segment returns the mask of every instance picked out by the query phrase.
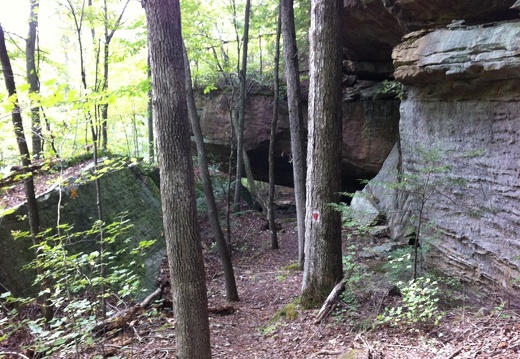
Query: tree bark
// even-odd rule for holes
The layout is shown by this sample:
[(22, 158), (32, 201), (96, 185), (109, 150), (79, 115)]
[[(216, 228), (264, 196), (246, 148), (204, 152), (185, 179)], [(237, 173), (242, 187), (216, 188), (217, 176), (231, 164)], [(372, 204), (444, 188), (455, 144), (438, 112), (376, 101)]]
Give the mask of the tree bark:
[(246, 2), (243, 41), (241, 70), (240, 71), (240, 80), (239, 99), (237, 111), (238, 111), (236, 131), (237, 143), (237, 155), (236, 178), (234, 202), (235, 210), (239, 210), (240, 204), (241, 181), (243, 169), (243, 158), (244, 148), (243, 143), (244, 121), (246, 94), (247, 57), (248, 55), (249, 27), (250, 11), (250, 0), (247, 0)]
[[(122, 19), (130, 0), (126, 0), (122, 10), (119, 15), (111, 31), (109, 33), (109, 25), (107, 1), (104, 0), (104, 40), (103, 79), (101, 91), (106, 92), (108, 90), (109, 70), (109, 46), (116, 30), (118, 29)], [(100, 104), (101, 120), (101, 135), (102, 139), (101, 143), (102, 151), (106, 153), (108, 142), (108, 103)], [(106, 96), (106, 93), (103, 95)]]
[[(23, 174), (30, 174), (24, 181), (24, 187), (28, 208), (28, 215), (31, 234), (36, 244), (36, 237), (40, 230), (39, 213), (35, 196), (33, 176), (30, 170), (31, 163), (29, 150), (27, 144), (21, 114), (21, 110), (16, 100), (12, 112), (12, 121), (23, 168)], [(0, 24), (0, 59), (2, 66), (3, 75), (8, 93), (9, 97), (17, 95), (13, 72), (12, 68), (5, 44), (5, 38), (3, 29)]]
[(269, 166), (269, 191), (267, 208), (268, 212), (268, 219), (271, 236), (271, 249), (279, 249), (274, 210), (275, 182), (275, 166), (274, 155), (275, 139), (278, 120), (279, 110), (279, 68), (281, 25), (281, 4), (279, 4), (278, 11), (277, 27), (275, 43), (274, 75), (274, 97), (273, 116), (270, 133), (269, 152), (269, 156), (268, 160)]
[(177, 357), (183, 359), (198, 358), (202, 359), (211, 358), (210, 338), (205, 275), (195, 201), (195, 196), (193, 166), (191, 154), (190, 126), (188, 116), (181, 30), (181, 17), (179, 0), (142, 0), (148, 23), (148, 36), (152, 76), (154, 118), (157, 131), (158, 159), (160, 171), (164, 232), (166, 241), (172, 288), (173, 307), (176, 320), (176, 345)]
[[(27, 203), (29, 226), (33, 244), (37, 245), (39, 241), (38, 236), (40, 232), (40, 223), (39, 212), (35, 194), (33, 175), (30, 170), (31, 163), (30, 154), (27, 144), (21, 114), (21, 110), (16, 99), (12, 113), (12, 121), (22, 164), (22, 170), (23, 174), (29, 174), (24, 181), (24, 190)], [(4, 32), (0, 23), (0, 61), (2, 68), (4, 78), (9, 97), (17, 95), (13, 72), (9, 56), (6, 48)], [(52, 307), (48, 301), (48, 294), (42, 296), (43, 302), (42, 313), (47, 321), (51, 320), (53, 315)], [(42, 290), (47, 288), (46, 282), (40, 283)], [(40, 267), (36, 271), (41, 272)]]
[(199, 164), (208, 211), (208, 216), (216, 242), (224, 274), (227, 298), (228, 301), (238, 301), (239, 299), (232, 263), (227, 244), (222, 231), (219, 220), (217, 206), (215, 200), (211, 178), (208, 168), (207, 156), (204, 144), (204, 140), (199, 118), (196, 109), (192, 85), (191, 72), (185, 47), (183, 47), (184, 62), (186, 73), (186, 85), (188, 112), (197, 148)]
[[(148, 139), (148, 146), (149, 162), (152, 163), (155, 161), (155, 143), (154, 139), (153, 116), (152, 93), (151, 86), (148, 92), (147, 115)], [(148, 68), (147, 72), (147, 76), (151, 84), (150, 56), (148, 54), (147, 59), (147, 64)]]
[(309, 124), (307, 172), (305, 263), (302, 291), (302, 306), (311, 307), (321, 303), (336, 284), (342, 277), (341, 244), (341, 226), (340, 213), (331, 208), (330, 203), (338, 202), (341, 182), (341, 168), (340, 163), (342, 134), (341, 103), (341, 88), (342, 70), (341, 66), (340, 15), (342, 8), (342, 0), (311, 0), (310, 54)]
[(305, 134), (302, 107), (299, 72), (298, 53), (296, 38), (294, 17), (293, 0), (280, 0), (280, 5), (282, 9), (282, 27), (284, 46), (285, 70), (287, 81), (287, 92), (289, 116), (293, 173), (295, 199), (297, 216), (298, 242), (298, 262), (302, 269), (304, 264), (305, 230), (305, 206), (306, 192), (305, 185), (306, 167), (305, 162), (306, 158), (305, 147)]
[[(40, 87), (36, 63), (36, 43), (38, 20), (39, 0), (30, 0), (30, 14), (28, 35), (26, 41), (26, 75), (30, 93), (39, 93)], [(39, 159), (42, 151), (42, 132), (39, 107), (31, 99), (31, 107), (32, 147), (32, 151), (34, 158)]]

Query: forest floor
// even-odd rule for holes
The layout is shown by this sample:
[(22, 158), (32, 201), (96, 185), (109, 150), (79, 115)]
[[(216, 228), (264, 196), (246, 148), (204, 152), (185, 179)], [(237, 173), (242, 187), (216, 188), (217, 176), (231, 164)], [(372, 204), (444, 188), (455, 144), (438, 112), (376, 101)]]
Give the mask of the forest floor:
[[(318, 310), (304, 310), (297, 304), (301, 286), (302, 272), (294, 269), (297, 256), (297, 241), (294, 218), (280, 219), (281, 229), (278, 233), (280, 249), (270, 250), (270, 235), (264, 219), (257, 212), (246, 211), (233, 217), (233, 260), (240, 301), (233, 303), (226, 302), (223, 278), (217, 255), (211, 248), (211, 232), (207, 221), (203, 220), (201, 224), (205, 252), (210, 308), (232, 307), (232, 313), (210, 315), (212, 354), (214, 358), (340, 358), (344, 359), (409, 358), (520, 358), (520, 316), (512, 310), (507, 310), (499, 298), (483, 298), (460, 287), (458, 291), (446, 287), (443, 308), (445, 315), (438, 325), (423, 325), (375, 326), (377, 316), (384, 312), (384, 307), (399, 304), (400, 298), (389, 295), (390, 285), (382, 275), (367, 276), (366, 282), (361, 281), (345, 295), (348, 302), (338, 303), (329, 316), (319, 323), (315, 323)], [(138, 321), (115, 341), (106, 344), (106, 348), (117, 348), (117, 355), (126, 358), (173, 358), (175, 353), (174, 334), (175, 321), (170, 312), (160, 311)], [(352, 239), (345, 238), (345, 251), (360, 251), (367, 245), (366, 238), (356, 237)], [(379, 259), (377, 265), (354, 255), (354, 259), (362, 268), (379, 268)]]
[[(401, 299), (389, 297), (388, 290), (391, 286), (383, 276), (367, 276), (367, 282), (362, 281), (345, 296), (349, 303), (339, 303), (330, 315), (319, 323), (315, 324), (317, 310), (304, 310), (299, 306), (286, 305), (298, 302), (303, 272), (294, 269), (297, 256), (297, 238), (294, 218), (281, 219), (282, 229), (278, 232), (280, 249), (270, 250), (270, 235), (265, 222), (257, 212), (249, 212), (234, 218), (234, 267), (241, 300), (231, 304), (235, 310), (231, 315), (210, 315), (213, 357), (218, 358), (373, 358), (520, 358), (520, 317), (514, 311), (505, 309), (498, 298), (480, 298), (461, 287), (459, 293), (450, 288), (451, 304), (442, 309), (447, 312), (438, 326), (374, 326), (377, 315), (382, 313), (386, 305), (396, 304)], [(224, 285), (219, 263), (215, 254), (206, 255), (210, 308), (229, 304), (224, 301)], [(143, 339), (146, 344), (140, 347), (142, 357), (171, 357), (172, 340), (170, 332), (169, 339)], [(366, 238), (354, 235), (351, 239), (345, 231), (344, 236), (344, 254), (348, 251), (359, 253), (368, 245)], [(352, 259), (364, 268), (380, 268), (380, 264), (368, 263), (379, 259), (364, 260), (356, 256)], [(202, 222), (203, 235), (207, 244), (211, 233), (206, 224)], [(157, 318), (156, 327), (167, 323), (166, 319)]]
[[(278, 233), (280, 249), (270, 250), (270, 235), (264, 218), (257, 212), (249, 210), (234, 214), (231, 223), (234, 268), (240, 301), (232, 303), (226, 302), (224, 280), (220, 264), (213, 245), (209, 222), (203, 215), (200, 221), (207, 275), (209, 308), (228, 307), (222, 314), (210, 314), (211, 345), (213, 358), (341, 358), (345, 359), (408, 358), (441, 358), (445, 359), (480, 358), (520, 358), (520, 315), (512, 309), (507, 308), (507, 298), (487, 297), (472, 292), (463, 284), (443, 286), (440, 311), (445, 313), (439, 324), (381, 325), (376, 325), (378, 316), (384, 313), (385, 308), (400, 305), (401, 297), (392, 292), (393, 286), (385, 272), (387, 258), (362, 256), (366, 248), (388, 242), (385, 238), (369, 238), (344, 232), (344, 255), (351, 255), (350, 260), (359, 270), (337, 304), (328, 317), (316, 324), (317, 309), (303, 310), (298, 303), (303, 273), (296, 268), (298, 246), (295, 218), (278, 218), (281, 227)], [(80, 348), (78, 356), (54, 354), (54, 358), (101, 358), (100, 353), (105, 353), (104, 357), (121, 358), (175, 358), (175, 320), (170, 309), (155, 304), (134, 320), (122, 331), (104, 340), (101, 345)], [(0, 358), (20, 358), (24, 355), (2, 355), (0, 349)]]

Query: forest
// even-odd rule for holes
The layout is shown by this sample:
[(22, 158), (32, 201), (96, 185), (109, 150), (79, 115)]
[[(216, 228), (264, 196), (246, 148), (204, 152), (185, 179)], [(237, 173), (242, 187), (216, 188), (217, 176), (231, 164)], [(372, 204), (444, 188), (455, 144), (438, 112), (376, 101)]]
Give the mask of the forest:
[[(469, 216), (485, 219), (489, 210), (458, 194), (475, 189), (445, 158), (472, 163), (479, 160), (487, 150), (455, 151), (432, 145), (413, 149), (413, 167), (399, 161), (399, 173), (384, 177), (395, 153), (407, 154), (403, 139), (410, 135), (398, 124), (381, 138), (391, 138), (380, 159), (362, 165), (345, 160), (345, 135), (356, 104), (368, 100), (403, 109), (413, 96), (414, 82), (398, 72), (403, 63), (394, 50), (394, 71), (362, 68), (366, 62), (347, 48), (355, 35), (347, 23), (348, 11), (370, 12), (378, 0), (225, 0), (217, 2), (186, 0), (26, 0), (4, 6), (0, 18), (0, 170), (0, 245), (4, 248), (0, 268), (0, 358), (421, 358), (518, 357), (520, 346), (513, 268), (496, 287), (479, 290), (486, 283), (452, 275), (435, 264), (443, 236), (442, 222), (432, 214), (444, 200), (460, 204), (461, 210), (443, 217)], [(227, 157), (216, 156), (204, 114), (215, 97), (221, 98), (230, 131), (226, 136)], [(256, 114), (251, 109), (254, 95), (268, 98), (269, 119), (263, 120), (268, 136), (260, 152), (248, 150), (251, 127)], [(380, 211), (380, 191), (407, 203), (397, 210), (407, 214), (406, 226), (393, 227), (394, 213)], [(368, 167), (373, 175), (351, 170), (357, 193), (344, 183), (347, 166)], [(279, 162), (290, 168), (290, 186), (280, 186)], [(278, 139), (286, 132), (290, 149), (281, 151)], [(257, 163), (266, 163), (268, 168), (254, 168)], [(389, 51), (381, 39), (382, 52)]]

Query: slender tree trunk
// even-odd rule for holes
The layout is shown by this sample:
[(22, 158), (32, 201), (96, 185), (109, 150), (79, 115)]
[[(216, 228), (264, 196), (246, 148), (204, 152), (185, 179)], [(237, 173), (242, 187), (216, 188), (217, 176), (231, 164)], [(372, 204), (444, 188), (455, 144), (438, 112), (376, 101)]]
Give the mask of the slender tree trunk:
[(207, 162), (207, 158), (202, 131), (199, 118), (196, 109), (192, 85), (191, 72), (186, 50), (184, 47), (184, 62), (186, 73), (186, 85), (188, 112), (197, 148), (199, 164), (208, 211), (208, 215), (213, 231), (223, 268), (226, 287), (227, 301), (238, 301), (239, 299), (232, 263), (227, 244), (220, 225), (217, 206), (215, 200), (213, 188)]
[[(100, 105), (101, 125), (101, 147), (102, 153), (106, 153), (107, 149), (108, 137), (108, 103), (104, 103)], [(108, 61), (109, 51), (109, 44), (105, 41), (104, 48), (103, 76), (103, 81), (102, 90), (105, 96), (108, 89), (109, 71)]]
[[(99, 224), (99, 232), (98, 241), (100, 254), (98, 259), (101, 279), (105, 277), (105, 266), (104, 255), (105, 245), (104, 241), (103, 214), (101, 195), (101, 186), (98, 171), (99, 130), (98, 121), (98, 112), (96, 106), (94, 112), (95, 121), (92, 118), (92, 114), (90, 110), (87, 113), (87, 125), (90, 129), (93, 143), (93, 164), (94, 180), (96, 191), (96, 206)], [(81, 33), (82, 29), (83, 21), (85, 14), (84, 8), (85, 2), (83, 2), (80, 14), (77, 14), (73, 5), (70, 0), (67, 0), (71, 14), (73, 18), (79, 47), (80, 62), (81, 82), (85, 93), (88, 88), (85, 67), (83, 46)], [(103, 318), (106, 318), (107, 305), (105, 295), (105, 289), (104, 280), (101, 283), (101, 297), (100, 304)], [(99, 59), (99, 48), (98, 48), (96, 60), (96, 76), (94, 89), (97, 91), (98, 87), (98, 82), (97, 71)], [(95, 39), (95, 32), (94, 27), (90, 27), (93, 40)], [(89, 0), (88, 6), (92, 6), (92, 1)], [(86, 132), (86, 143), (88, 137)]]
[[(109, 25), (107, 1), (104, 0), (104, 48), (103, 71), (103, 79), (101, 91), (105, 92), (108, 90), (109, 70), (109, 46), (115, 32), (119, 27), (123, 16), (130, 0), (126, 0), (123, 8), (111, 31), (109, 33)], [(101, 120), (101, 147), (103, 152), (107, 152), (108, 138), (108, 103), (100, 104)]]
[[(36, 63), (36, 44), (38, 21), (39, 0), (30, 0), (30, 14), (28, 35), (26, 41), (26, 75), (30, 93), (39, 93), (40, 87)], [(34, 158), (39, 159), (42, 151), (42, 132), (40, 116), (40, 110), (39, 106), (35, 104), (31, 103), (32, 150)]]
[[(40, 223), (39, 212), (35, 194), (33, 175), (29, 170), (31, 163), (31, 158), (27, 143), (22, 120), (20, 106), (16, 100), (12, 112), (12, 122), (23, 168), (23, 174), (28, 176), (24, 180), (24, 190), (27, 203), (29, 226), (33, 244), (37, 245), (39, 242), (38, 236), (40, 232)], [(0, 23), (0, 60), (4, 79), (9, 97), (16, 96), (16, 86), (9, 56), (6, 48), (4, 32)], [(48, 301), (48, 294), (42, 295), (43, 303), (43, 308), (42, 313), (47, 321), (51, 320), (53, 315), (52, 307)], [(42, 290), (48, 287), (45, 281), (41, 283)], [(36, 269), (41, 275), (41, 268)]]
[(282, 9), (282, 27), (284, 46), (285, 70), (287, 81), (287, 90), (290, 130), (294, 188), (297, 217), (298, 241), (298, 261), (301, 268), (304, 266), (305, 230), (305, 205), (306, 191), (305, 187), (306, 169), (305, 162), (306, 158), (305, 147), (305, 134), (302, 107), (299, 72), (298, 53), (294, 20), (293, 0), (280, 0), (280, 5)]
[(244, 148), (243, 143), (244, 121), (246, 94), (247, 57), (248, 55), (249, 27), (250, 11), (251, 5), (250, 0), (246, 0), (245, 16), (243, 37), (242, 56), (240, 75), (240, 79), (239, 100), (237, 109), (238, 115), (236, 130), (237, 144), (237, 154), (236, 179), (234, 202), (235, 210), (238, 210), (240, 206), (240, 201), (241, 181), (243, 169), (243, 158)]
[(341, 222), (339, 213), (330, 207), (330, 203), (338, 202), (341, 182), (341, 168), (340, 164), (342, 133), (341, 85), (342, 73), (341, 63), (340, 18), (343, 0), (311, 0), (310, 55), (309, 126), (307, 173), (305, 261), (302, 290), (302, 305), (307, 308), (321, 303), (342, 277), (341, 244)]
[(186, 86), (181, 33), (181, 17), (179, 0), (142, 0), (148, 23), (148, 36), (152, 74), (154, 118), (157, 131), (158, 159), (160, 169), (164, 232), (166, 241), (172, 288), (173, 307), (176, 320), (176, 345), (177, 357), (181, 359), (211, 359), (210, 339), (205, 274), (195, 200), (194, 179), (186, 93)]
[(44, 110), (42, 106), (40, 109), (45, 122), (46, 128), (49, 134), (50, 145), (54, 155), (59, 156), (58, 150), (56, 148), (55, 141), (55, 137), (51, 129), (49, 120), (46, 115)]
[[(21, 110), (16, 100), (12, 112), (12, 121), (19, 151), (24, 174), (30, 174), (29, 167), (31, 165), (30, 154), (27, 144), (21, 114)], [(24, 181), (24, 186), (26, 198), (28, 202), (28, 213), (31, 235), (35, 238), (40, 231), (39, 214), (35, 196), (33, 176), (29, 175)], [(0, 24), (0, 57), (4, 79), (9, 96), (16, 96), (17, 93), (12, 68), (5, 44), (5, 38), (3, 29)]]
[[(147, 116), (148, 128), (148, 146), (149, 162), (153, 164), (155, 157), (155, 143), (154, 139), (153, 116), (152, 93), (151, 86), (148, 92)], [(147, 75), (151, 84), (151, 82), (150, 56), (148, 54), (147, 59), (147, 67), (148, 65)]]
[(275, 190), (275, 173), (274, 169), (275, 165), (274, 157), (275, 139), (278, 120), (279, 96), (279, 67), (281, 26), (281, 6), (279, 3), (275, 47), (274, 72), (274, 96), (273, 117), (271, 127), (269, 149), (269, 188), (268, 203), (267, 207), (268, 211), (268, 219), (271, 236), (271, 249), (278, 249), (279, 247), (277, 236), (276, 226), (273, 200), (274, 202)]

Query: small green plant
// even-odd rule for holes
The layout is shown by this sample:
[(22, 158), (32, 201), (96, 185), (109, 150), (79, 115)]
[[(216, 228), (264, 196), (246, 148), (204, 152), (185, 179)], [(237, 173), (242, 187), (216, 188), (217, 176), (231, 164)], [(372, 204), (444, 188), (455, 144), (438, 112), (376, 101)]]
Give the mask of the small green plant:
[[(420, 273), (419, 262), (419, 258), (424, 255), (432, 238), (427, 238), (425, 233), (435, 231), (435, 224), (427, 216), (427, 210), (430, 202), (436, 198), (446, 198), (455, 203), (460, 203), (449, 192), (463, 192), (459, 189), (467, 184), (464, 179), (454, 177), (452, 174), (452, 169), (445, 159), (447, 155), (447, 151), (441, 148), (415, 148), (414, 152), (418, 154), (419, 163), (414, 170), (400, 175), (398, 183), (391, 184), (387, 183), (386, 186), (398, 192), (406, 193), (410, 199), (408, 202), (414, 204), (410, 207), (403, 210), (410, 212), (410, 224), (415, 228), (409, 242), (413, 247), (413, 257), (412, 276), (415, 280)], [(458, 188), (458, 191), (453, 190)]]
[(275, 277), (275, 278), (278, 282), (282, 282), (286, 280), (288, 273), (286, 272), (281, 274), (280, 274)]
[(384, 80), (382, 84), (382, 88), (381, 93), (386, 94), (395, 94), (395, 98), (401, 100), (402, 100), (404, 96), (402, 84), (400, 82), (396, 81), (392, 81)]
[[(59, 225), (53, 234), (50, 229), (41, 233), (39, 243), (35, 246), (37, 258), (26, 269), (38, 270), (34, 284), (36, 288), (41, 287), (40, 282), (49, 284), (37, 295), (41, 298), (44, 293), (54, 312), (53, 318), (47, 321), (43, 318), (28, 318), (20, 313), (19, 308), (31, 303), (37, 303), (34, 299), (15, 298), (8, 293), (2, 295), (0, 300), (4, 306), (11, 308), (9, 316), (2, 319), (2, 330), (0, 334), (3, 340), (16, 332), (25, 328), (32, 337), (31, 345), (40, 357), (46, 357), (59, 351), (61, 355), (72, 357), (77, 350), (79, 344), (88, 346), (96, 341), (91, 331), (103, 318), (100, 299), (105, 298), (115, 307), (133, 301), (141, 293), (139, 273), (141, 269), (139, 257), (155, 241), (144, 241), (132, 250), (127, 233), (131, 226), (122, 214), (118, 220), (106, 225), (98, 221), (89, 230), (82, 232), (74, 232), (71, 225)], [(104, 262), (100, 262), (100, 252), (91, 249), (98, 239), (101, 229), (104, 234), (104, 240), (107, 248), (104, 254)], [(18, 237), (29, 234), (19, 232)]]
[(436, 281), (431, 282), (430, 278), (420, 277), (415, 280), (411, 280), (406, 283), (401, 282), (397, 283), (402, 295), (402, 305), (397, 307), (387, 308), (383, 314), (379, 315), (377, 319), (379, 324), (388, 324), (392, 326), (396, 326), (400, 325), (411, 326), (421, 324), (431, 324), (438, 325), (444, 314), (438, 307), (438, 293), (439, 289)]
[[(347, 305), (351, 309), (357, 307), (358, 303), (359, 284), (366, 280), (369, 275), (365, 269), (356, 262), (356, 255), (355, 246), (349, 246), (347, 249), (347, 253), (342, 257), (343, 269), (346, 279), (345, 284), (345, 288), (340, 296), (341, 301)], [(343, 309), (341, 314), (345, 314), (349, 310)]]
[[(365, 224), (360, 223), (352, 214), (352, 210), (349, 205), (343, 202), (338, 203), (330, 203), (329, 205), (335, 210), (341, 213), (343, 227), (350, 229), (347, 235), (348, 239), (357, 236), (361, 236), (366, 235), (369, 231), (370, 226)], [(346, 195), (351, 197), (354, 195), (350, 193), (341, 193), (341, 195)]]
[(272, 323), (268, 325), (262, 329), (262, 333), (264, 336), (268, 336), (272, 334), (278, 328), (280, 323), (278, 322), (274, 323)]
[(290, 264), (283, 267), (282, 270), (291, 271), (299, 271), (300, 269), (299, 263), (298, 262), (294, 262)]
[(294, 321), (298, 316), (298, 307), (300, 302), (299, 297), (286, 305), (276, 312), (270, 320), (268, 325), (261, 330), (264, 335), (269, 335), (273, 333), (282, 323), (281, 322), (282, 318), (284, 318), (288, 321)]
[(391, 282), (394, 282), (410, 278), (410, 272), (413, 264), (412, 251), (407, 247), (403, 248), (399, 248), (392, 252), (389, 256), (389, 261), (384, 264), (384, 268)]

